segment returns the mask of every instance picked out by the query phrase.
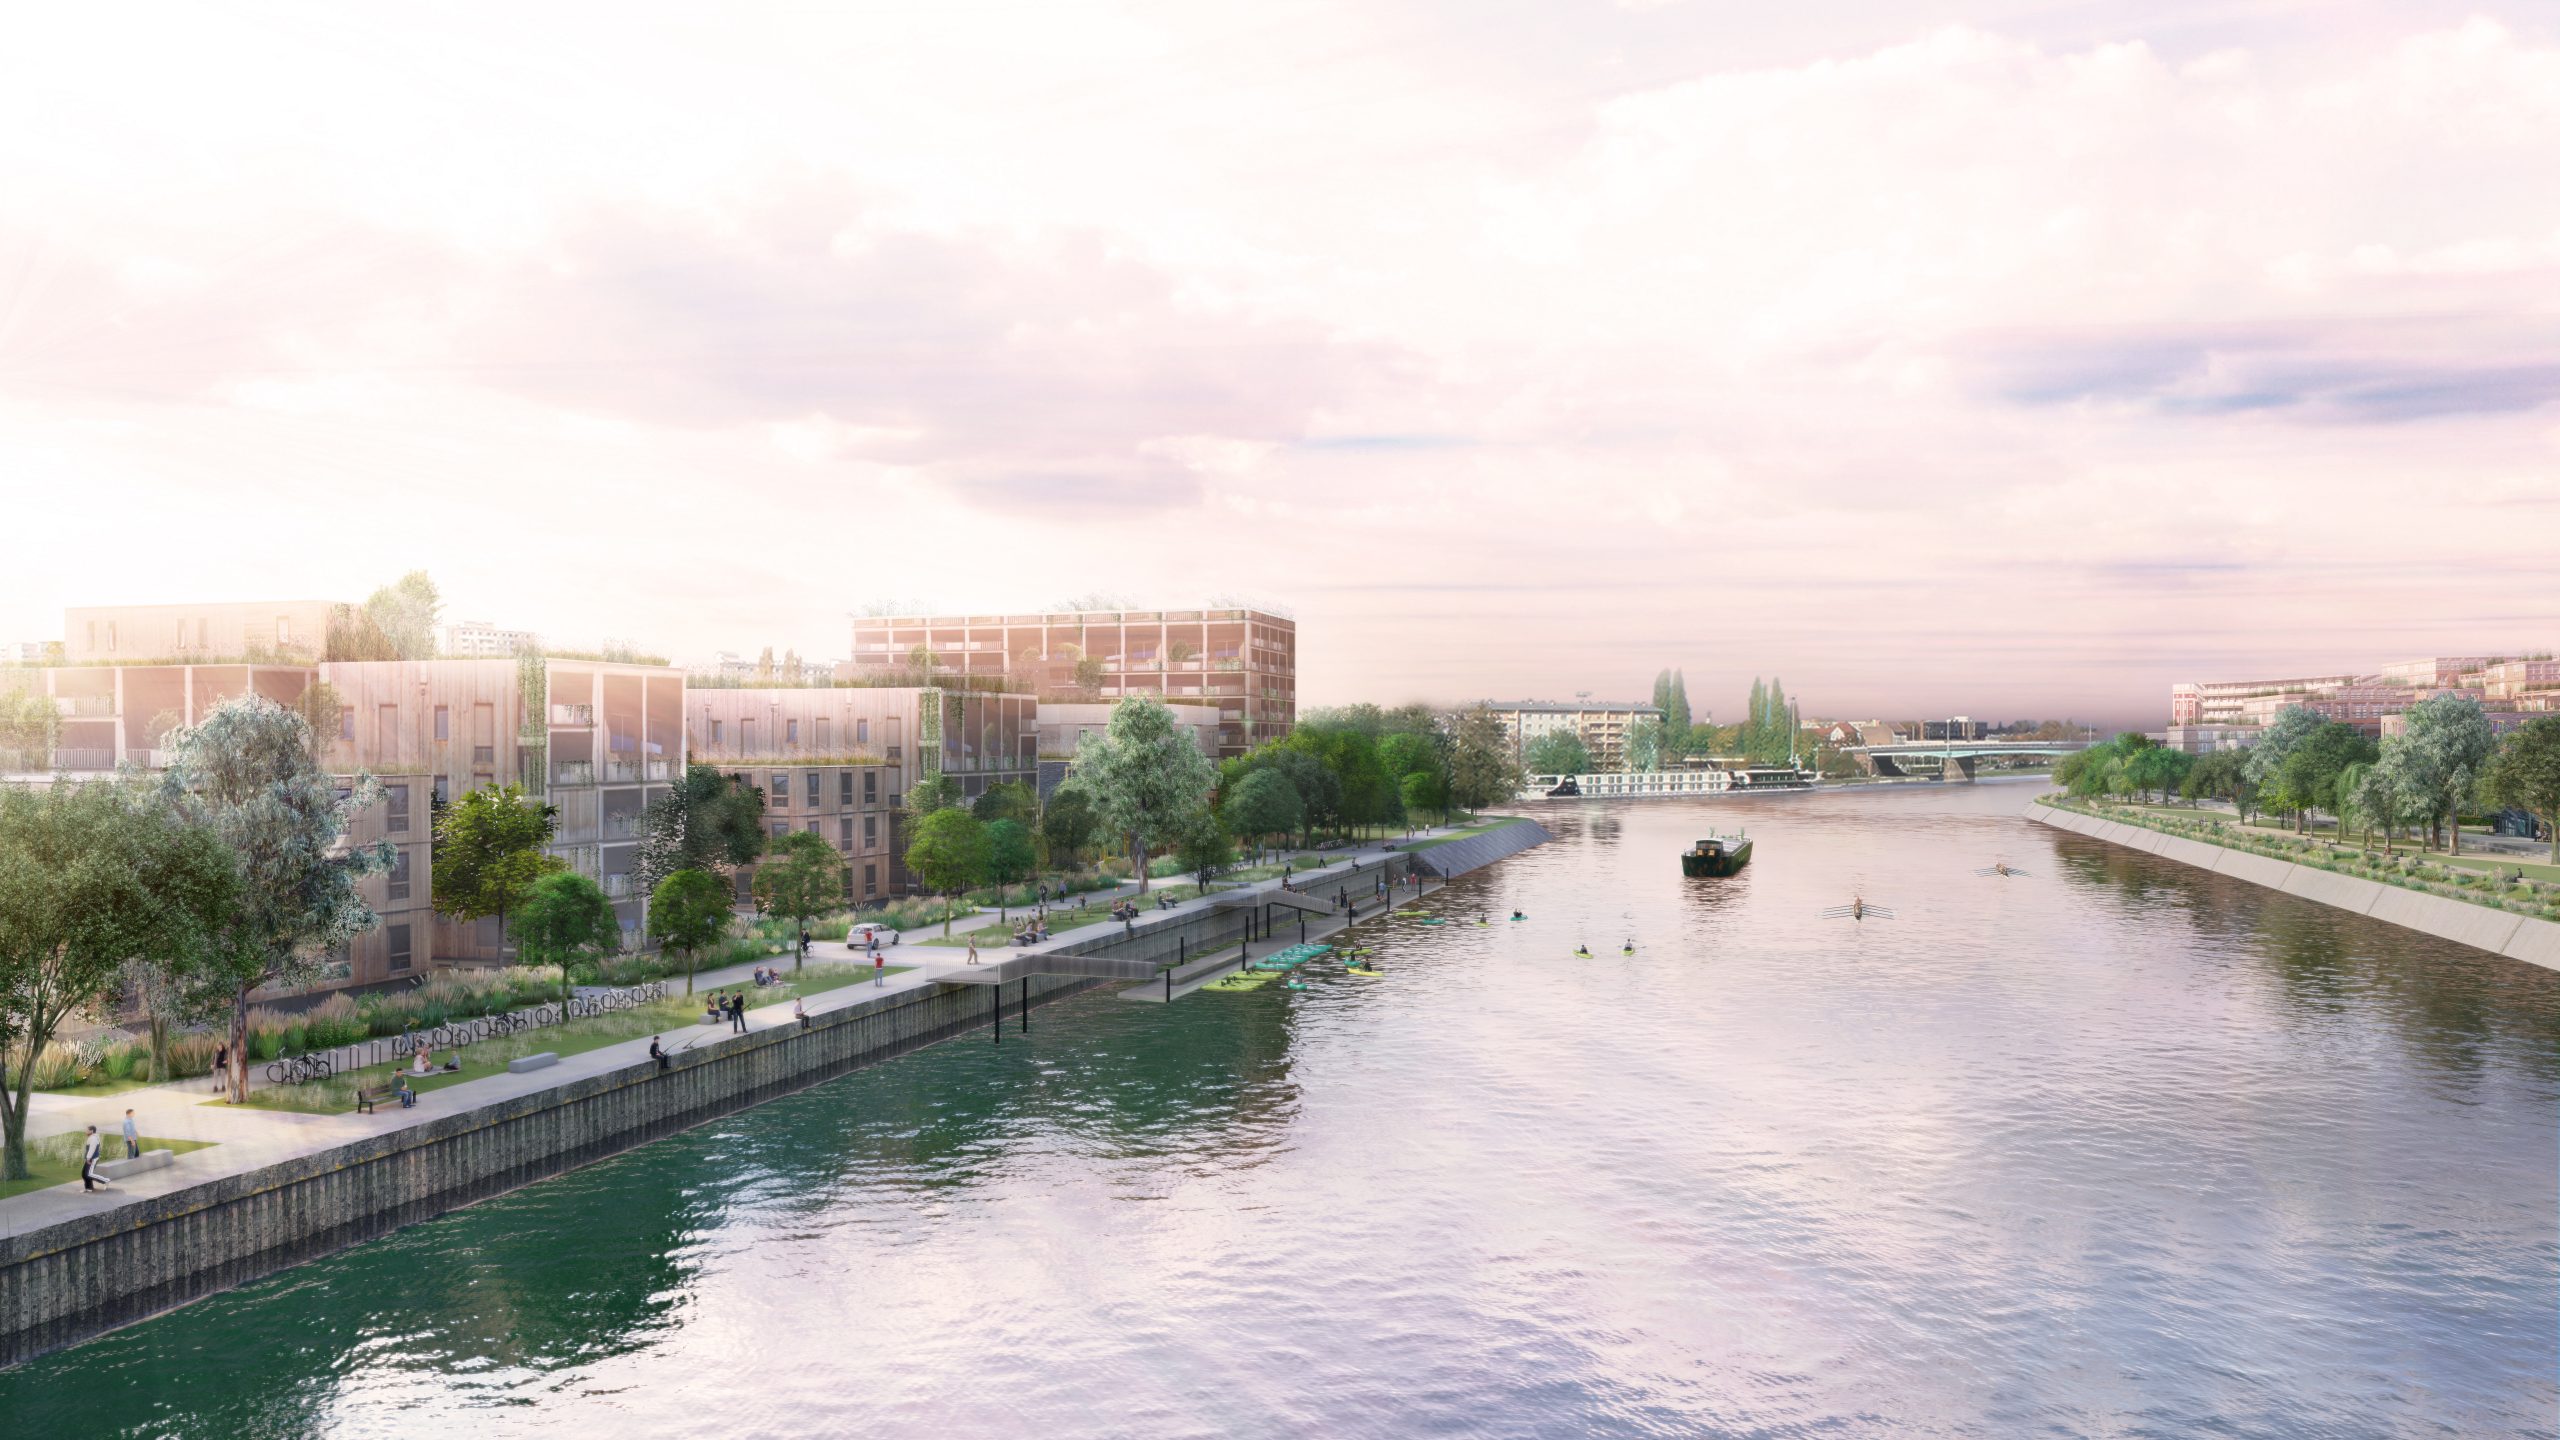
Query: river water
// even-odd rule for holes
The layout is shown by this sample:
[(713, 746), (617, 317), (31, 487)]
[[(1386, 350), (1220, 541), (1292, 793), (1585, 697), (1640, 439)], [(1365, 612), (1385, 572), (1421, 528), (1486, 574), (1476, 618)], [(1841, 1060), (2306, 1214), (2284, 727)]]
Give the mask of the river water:
[[(2549, 1435), (2560, 1400), (2560, 977), (2020, 821), (2028, 787), (1989, 784), (1733, 801), (1542, 807), (1558, 842), (1458, 882), (1433, 907), (1455, 923), (1375, 925), (1385, 976), (1141, 1006), (1098, 992), (1037, 1012), (1029, 1038), (955, 1040), (0, 1374), (0, 1433), (10, 1436), (895, 1435), (963, 1436), (2176, 1435)], [(1714, 824), (1756, 837), (1755, 863), (1728, 881), (1684, 881), (1674, 852)], [(1895, 914), (1861, 923), (1819, 917), (1857, 891)], [(1976, 875), (2003, 857), (2028, 877)]]

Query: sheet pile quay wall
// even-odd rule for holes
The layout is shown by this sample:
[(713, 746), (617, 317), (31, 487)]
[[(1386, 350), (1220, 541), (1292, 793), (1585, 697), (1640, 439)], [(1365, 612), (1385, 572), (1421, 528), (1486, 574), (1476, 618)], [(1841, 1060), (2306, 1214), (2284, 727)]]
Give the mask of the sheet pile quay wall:
[(2028, 817), (2054, 827), (2145, 852), (2413, 930), (2547, 968), (2560, 969), (2560, 924), (2182, 837), (2037, 802), (2027, 808)]
[[(989, 987), (935, 985), (813, 1014), (810, 1029), (784, 1026), (697, 1044), (663, 1074), (650, 1061), (458, 1113), (0, 1240), (0, 1366), (10, 1365), (161, 1311), (870, 1064), (989, 1024)], [(1034, 977), (1027, 983), (1035, 1005), (1098, 984), (1076, 977)], [(1001, 986), (1008, 1014), (1019, 1013), (1022, 985)]]

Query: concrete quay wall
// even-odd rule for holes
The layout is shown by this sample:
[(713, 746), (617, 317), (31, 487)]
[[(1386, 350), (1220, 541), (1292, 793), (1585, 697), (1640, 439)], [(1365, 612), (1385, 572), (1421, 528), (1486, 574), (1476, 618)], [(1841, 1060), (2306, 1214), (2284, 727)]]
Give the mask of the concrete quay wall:
[(2560, 969), (2560, 924), (2549, 921), (2165, 833), (2037, 802), (2027, 807), (2028, 818), (2061, 829), (2152, 854), (2412, 930), (2546, 968)]
[(1426, 871), (1443, 879), (1468, 873), (1549, 841), (1553, 836), (1536, 821), (1523, 817), (1495, 829), (1412, 852), (1412, 859)]
[[(987, 1025), (994, 1002), (1018, 1015), (1025, 987), (940, 984), (812, 1013), (810, 1027), (782, 1026), (697, 1044), (663, 1073), (647, 1061), (489, 1104), (0, 1239), (0, 1366), (8, 1366), (196, 1299), (890, 1057)], [(1026, 982), (1035, 1005), (1101, 983), (1083, 978), (1038, 976)]]

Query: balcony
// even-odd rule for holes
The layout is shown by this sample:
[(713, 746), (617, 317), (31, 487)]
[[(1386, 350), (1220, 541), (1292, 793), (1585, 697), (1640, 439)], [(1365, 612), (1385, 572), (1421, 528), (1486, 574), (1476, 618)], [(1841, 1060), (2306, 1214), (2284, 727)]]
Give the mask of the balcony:
[(549, 708), (551, 724), (557, 726), (590, 726), (594, 724), (594, 707), (590, 704), (569, 704), (553, 703)]
[(57, 697), (57, 708), (62, 715), (68, 717), (108, 717), (117, 714), (113, 695)]
[(639, 780), (640, 770), (638, 762), (623, 760), (614, 760), (606, 762), (606, 783), (635, 783)]
[(602, 886), (605, 894), (611, 899), (626, 899), (632, 897), (633, 889), (630, 875), (625, 872), (602, 876)]
[(647, 779), (652, 782), (665, 782), (675, 778), (676, 765), (674, 761), (663, 759), (653, 759), (646, 762), (646, 771)]
[(593, 764), (589, 762), (561, 762), (553, 766), (552, 784), (559, 786), (586, 786), (595, 784)]
[(609, 814), (605, 820), (605, 834), (607, 838), (624, 840), (636, 838), (643, 829), (642, 817), (638, 812)]
[(54, 752), (52, 769), (63, 771), (104, 771), (114, 769), (114, 751), (110, 748), (89, 748), (57, 747)]

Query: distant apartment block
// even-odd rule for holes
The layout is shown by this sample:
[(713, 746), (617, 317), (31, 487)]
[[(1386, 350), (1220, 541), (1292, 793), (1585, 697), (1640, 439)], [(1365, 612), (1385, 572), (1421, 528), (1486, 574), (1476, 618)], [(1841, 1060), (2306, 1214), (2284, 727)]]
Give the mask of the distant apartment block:
[(1003, 615), (863, 617), (852, 625), (852, 657), (838, 668), (844, 678), (911, 672), (923, 683), (941, 677), (1006, 678), (1045, 699), (1094, 703), (1134, 697), (1213, 708), (1219, 712), (1218, 756), (1241, 755), (1260, 743), (1285, 737), (1295, 719), (1296, 628), (1294, 619), (1244, 607), (1195, 610), (1092, 610)]
[(445, 628), (442, 649), (445, 656), (457, 658), (509, 658), (520, 652), (539, 648), (539, 638), (534, 632), (501, 628), (487, 621), (460, 621)]
[(2514, 723), (2512, 717), (2560, 709), (2560, 662), (2546, 656), (2432, 656), (2383, 664), (2376, 671), (2248, 681), (2184, 682), (2172, 686), (2167, 744), (2198, 753), (2249, 743), (2284, 709), (2297, 706), (2377, 736), (2399, 732), (2399, 717), (2420, 701), (2439, 694), (2457, 694), (2481, 701), (2502, 729)]
[(1662, 720), (1664, 712), (1650, 704), (1578, 700), (1571, 702), (1535, 701), (1486, 701), (1517, 758), (1530, 743), (1544, 735), (1559, 732), (1574, 734), (1590, 755), (1595, 769), (1614, 772), (1625, 767), (1624, 738), (1627, 726), (1642, 719)]

